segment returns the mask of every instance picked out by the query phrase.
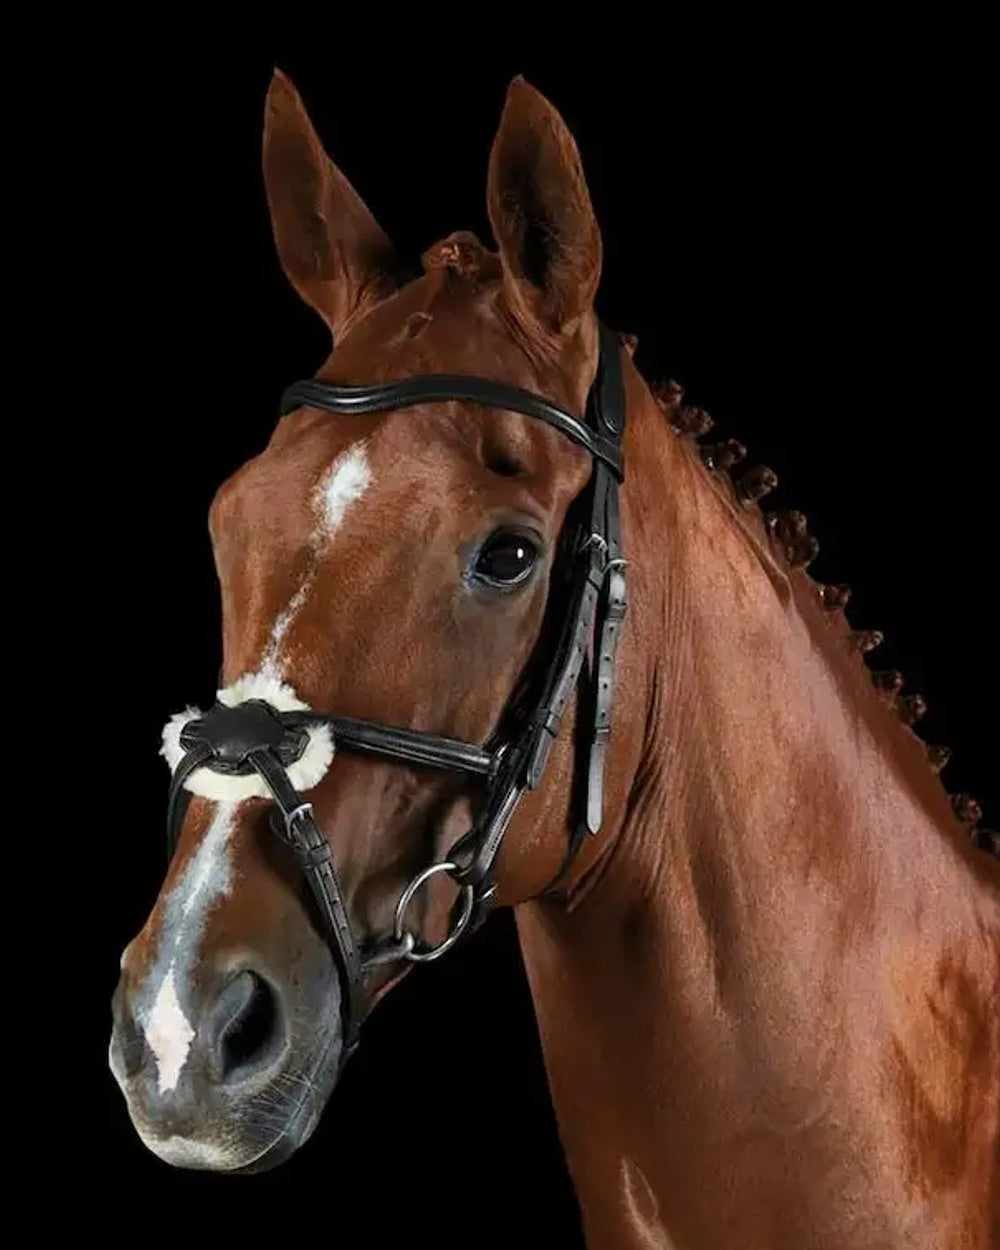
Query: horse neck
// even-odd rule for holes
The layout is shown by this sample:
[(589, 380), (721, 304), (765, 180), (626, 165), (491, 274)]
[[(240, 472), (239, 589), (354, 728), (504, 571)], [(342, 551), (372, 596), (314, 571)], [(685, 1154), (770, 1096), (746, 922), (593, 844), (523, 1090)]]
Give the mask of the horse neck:
[[(1000, 924), (995, 877), (968, 844), (920, 743), (873, 687), (842, 616), (825, 611), (814, 583), (772, 554), (756, 509), (748, 511), (702, 467), (696, 448), (671, 433), (663, 414), (633, 374), (630, 380), (631, 453), (622, 516), (634, 591), (626, 640), (641, 689), (622, 692), (615, 750), (630, 755), (626, 816), (566, 909), (539, 902), (518, 908), (519, 933), (561, 1131), (592, 1245), (668, 1245), (667, 1226), (687, 1245), (803, 1245), (818, 1210), (839, 1247), (854, 1245), (842, 1208), (872, 1242), (888, 1215), (857, 1208), (865, 1167), (886, 1173), (874, 1182), (881, 1199), (904, 1201), (915, 1167), (907, 1137), (960, 1110), (948, 1081), (948, 1063), (975, 1032), (993, 1031), (981, 1094), (995, 1103), (1000, 1050), (988, 1003), (996, 995)], [(887, 1113), (886, 1090), (894, 1080), (904, 1104)], [(928, 1025), (929, 994), (947, 1017)], [(931, 1151), (919, 1166), (947, 1168)], [(996, 1134), (996, 1117), (975, 1131)], [(957, 1010), (959, 1038), (946, 1031)]]

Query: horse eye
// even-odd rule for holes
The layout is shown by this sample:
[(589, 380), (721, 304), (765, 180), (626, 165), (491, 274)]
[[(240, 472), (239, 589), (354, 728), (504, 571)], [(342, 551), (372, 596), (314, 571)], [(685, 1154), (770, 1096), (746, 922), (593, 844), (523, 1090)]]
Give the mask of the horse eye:
[(491, 535), (480, 549), (473, 573), (477, 579), (489, 585), (501, 587), (512, 587), (520, 584), (528, 578), (538, 557), (538, 550), (531, 541), (521, 534), (500, 530)]

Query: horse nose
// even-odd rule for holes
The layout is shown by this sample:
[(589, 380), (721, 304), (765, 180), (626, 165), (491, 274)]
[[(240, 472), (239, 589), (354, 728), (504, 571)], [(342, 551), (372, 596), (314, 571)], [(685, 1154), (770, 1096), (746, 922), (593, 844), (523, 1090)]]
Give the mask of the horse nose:
[(247, 967), (215, 980), (192, 1000), (190, 992), (178, 997), (176, 985), (168, 973), (153, 998), (129, 994), (121, 981), (112, 1000), (113, 1029), (110, 1055), (111, 1067), (119, 1079), (141, 1086), (146, 1101), (166, 1108), (210, 1096), (212, 1090), (222, 1095), (241, 1082), (264, 1075), (279, 1064), (287, 1041), (285, 1019), (278, 993), (265, 977)]
[(147, 1048), (135, 1014), (128, 1000), (124, 977), (119, 980), (112, 999), (112, 1012), (113, 1026), (110, 1051), (110, 1063), (113, 1072), (121, 1078), (133, 1078), (140, 1072), (147, 1058)]
[(243, 969), (229, 979), (205, 1012), (203, 1027), (206, 1069), (210, 1079), (218, 1084), (233, 1084), (266, 1070), (280, 1055), (284, 1039), (282, 1021), (276, 993), (265, 979), (250, 969)]

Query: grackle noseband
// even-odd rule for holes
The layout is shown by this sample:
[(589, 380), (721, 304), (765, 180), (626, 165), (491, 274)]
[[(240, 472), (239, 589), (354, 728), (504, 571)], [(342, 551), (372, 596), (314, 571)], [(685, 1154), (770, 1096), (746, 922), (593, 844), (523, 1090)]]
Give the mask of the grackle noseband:
[[(179, 740), (184, 752), (171, 778), (167, 820), (168, 848), (172, 855), (191, 794), (184, 784), (200, 767), (230, 775), (259, 774), (274, 800), (272, 828), (291, 848), (315, 900), (342, 984), (343, 1063), (356, 1047), (365, 1007), (365, 973), (378, 964), (436, 959), (484, 919), (496, 889), (494, 867), (504, 834), (524, 792), (538, 786), (565, 710), (578, 682), (582, 688), (579, 721), (583, 752), (581, 806), (556, 883), (562, 880), (587, 834), (597, 834), (602, 824), (604, 762), (609, 738), (616, 648), (626, 605), (625, 562), (621, 557), (618, 486), (623, 477), (622, 444), (626, 416), (619, 337), (601, 324), (599, 365), (582, 420), (542, 397), (510, 385), (472, 376), (437, 374), (370, 386), (342, 386), (313, 381), (296, 382), (281, 396), (281, 415), (306, 405), (342, 415), (370, 414), (430, 402), (461, 401), (517, 412), (544, 421), (587, 450), (594, 459), (592, 476), (566, 521), (550, 585), (564, 588), (571, 607), (555, 628), (547, 667), (535, 660), (526, 670), (529, 678), (513, 696), (493, 738), (483, 746), (400, 727), (308, 711), (279, 711), (263, 699), (251, 699), (233, 706), (220, 703), (184, 723)], [(456, 771), (486, 779), (486, 795), (471, 830), (456, 842), (444, 861), (430, 864), (412, 879), (397, 901), (392, 934), (363, 951), (354, 934), (329, 847), (315, 820), (311, 806), (294, 787), (286, 770), (303, 754), (309, 725), (326, 725), (335, 748), (420, 767)], [(444, 872), (460, 887), (447, 937), (428, 947), (405, 925), (409, 905), (427, 881)]]

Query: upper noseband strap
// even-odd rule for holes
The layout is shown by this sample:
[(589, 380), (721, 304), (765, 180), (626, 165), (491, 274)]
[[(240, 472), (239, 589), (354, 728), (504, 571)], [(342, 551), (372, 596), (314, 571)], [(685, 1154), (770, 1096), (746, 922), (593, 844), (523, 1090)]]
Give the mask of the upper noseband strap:
[(476, 745), (452, 738), (360, 719), (325, 715), (307, 711), (280, 713), (284, 726), (295, 727), (321, 723), (328, 726), (337, 745), (355, 752), (405, 762), (424, 767), (454, 770), (490, 777), (496, 766), (496, 755)]

